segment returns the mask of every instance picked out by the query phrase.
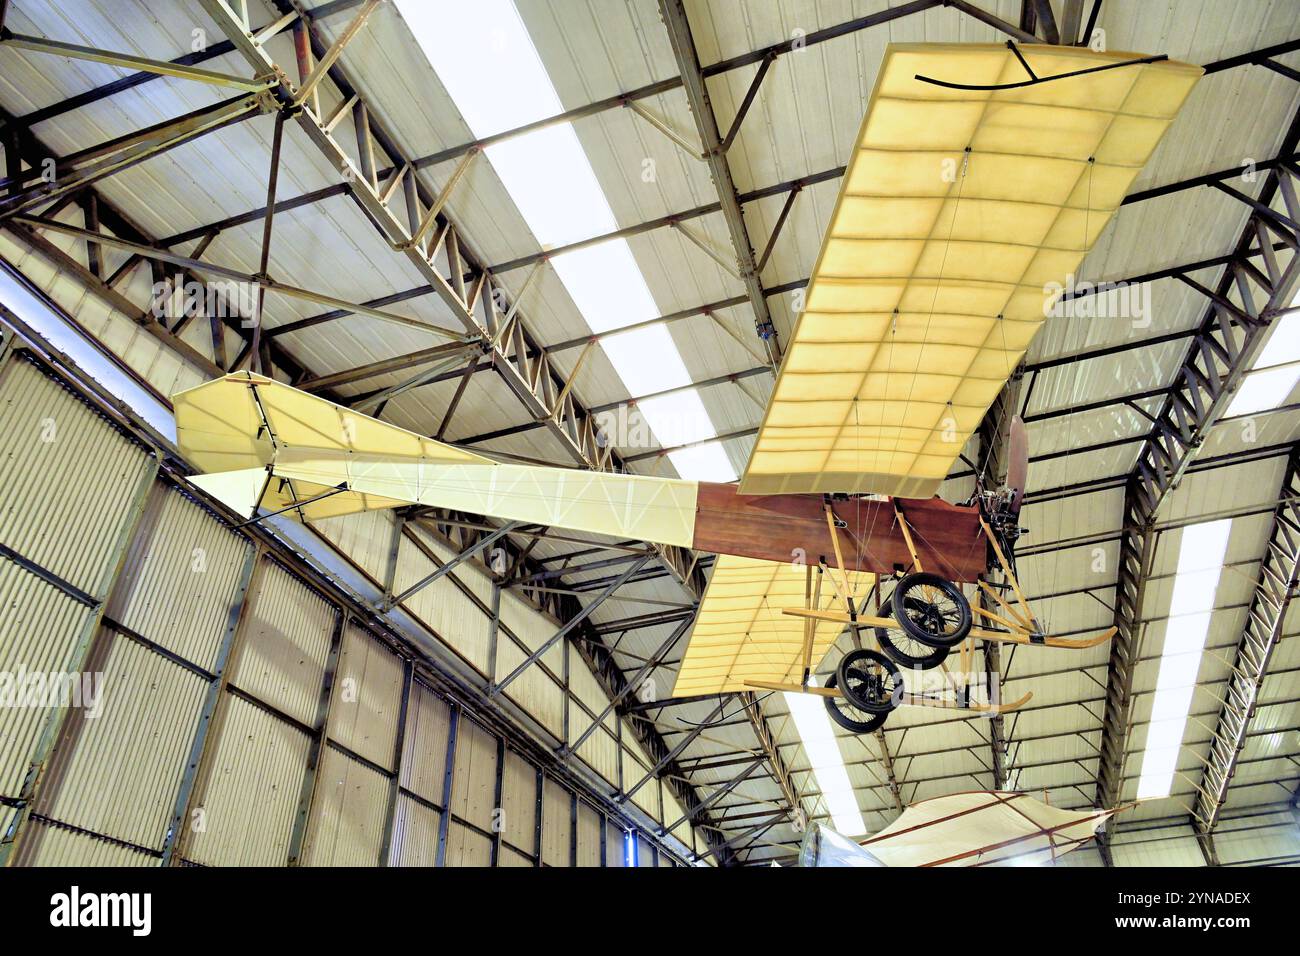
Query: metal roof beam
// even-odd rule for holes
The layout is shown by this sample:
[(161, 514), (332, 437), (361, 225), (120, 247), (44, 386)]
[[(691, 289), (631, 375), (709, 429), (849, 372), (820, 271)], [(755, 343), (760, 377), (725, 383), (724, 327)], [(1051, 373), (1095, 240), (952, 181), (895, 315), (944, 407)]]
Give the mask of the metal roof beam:
[(63, 157), (46, 157), (43, 161), (0, 181), (0, 188), (5, 194), (0, 201), (0, 219), (6, 219), (42, 204), (53, 202), (160, 154), (228, 126), (260, 114), (267, 105), (258, 94), (245, 93), (223, 101), (80, 150)]
[(1249, 735), (1249, 729), (1273, 652), (1283, 634), (1285, 616), (1300, 577), (1300, 444), (1296, 445), (1288, 459), (1266, 551), (1260, 565), (1257, 585), (1223, 696), (1223, 703), (1199, 787), (1194, 816), (1207, 835), (1214, 831), (1227, 798), (1231, 780)]
[[(476, 302), (465, 295), (463, 266), (483, 276), (491, 275), (467, 255), (451, 222), (443, 218), (442, 241), (429, 240), (430, 246), (413, 239), (420, 230), (422, 211), (439, 203), (416, 183), (414, 175), (407, 175), (408, 222), (401, 221), (385, 201), (374, 162), (367, 163), (364, 149), (359, 167), (305, 102), (301, 90), (287, 78), (292, 74), (276, 64), (260, 41), (246, 30), (240, 16), (223, 0), (201, 0), (202, 6), (257, 74), (277, 77), (273, 90), (282, 111), (289, 115), (348, 183), (348, 191), (389, 245), (412, 264), (470, 335), (487, 341), (493, 366), (535, 420), (540, 420), (577, 464), (600, 471), (622, 466), (611, 449), (600, 446), (592, 420), (560, 373), (542, 355), (530, 360), (527, 353), (535, 347), (515, 306), (504, 320), (496, 313), (501, 291), (491, 280), (479, 284)], [(346, 97), (355, 95), (358, 115), (364, 118), (362, 139), (389, 155), (397, 168), (409, 165), (335, 62), (329, 62), (330, 53), (342, 50), (342, 43), (326, 47), (315, 35), (310, 21), (303, 21), (311, 46), (320, 46), (322, 58), (306, 79), (329, 77)], [(688, 552), (676, 547), (658, 547), (659, 555), (672, 574), (694, 595), (703, 589)], [(434, 263), (440, 245), (446, 252), (451, 277), (446, 277)], [(368, 3), (352, 22), (360, 21), (373, 7)]]
[[(611, 451), (598, 446), (591, 418), (546, 359), (530, 361), (526, 354), (533, 345), (519, 314), (500, 324), (492, 281), (475, 284), (484, 316), (482, 322), (475, 314), (475, 303), (465, 297), (461, 260), (471, 270), (487, 276), (455, 242), (453, 227), (447, 219), (441, 232), (446, 237), (451, 278), (445, 277), (434, 264), (434, 253), (410, 239), (419, 228), (420, 213), (435, 202), (410, 173), (406, 178), (409, 222), (403, 222), (387, 207), (373, 163), (357, 165), (308, 107), (299, 100), (297, 87), (288, 79), (292, 72), (280, 68), (225, 0), (200, 0), (202, 6), (257, 74), (277, 77), (273, 90), (282, 111), (295, 121), (331, 164), (343, 174), (350, 194), (394, 251), (406, 257), (470, 334), (487, 337), (496, 369), (534, 417), (546, 421), (547, 427), (579, 464), (598, 470), (621, 465)], [(696, 596), (702, 589), (702, 577), (691, 554), (683, 549), (656, 547), (656, 551), (673, 577)], [(365, 142), (379, 148), (401, 166), (406, 165), (391, 139), (376, 122), (366, 103), (358, 97), (355, 109), (365, 108)], [(356, 94), (336, 62), (320, 72), (338, 86), (345, 98)], [(305, 19), (306, 44), (328, 52)], [(684, 803), (703, 809), (689, 788), (679, 794)], [(661, 746), (650, 746), (651, 752), (662, 752), (662, 739), (651, 735)]]
[[(721, 203), (721, 210), (728, 227), (739, 276), (744, 285), (754, 313), (756, 332), (768, 347), (774, 366), (780, 363), (781, 349), (757, 267), (754, 252), (714, 112), (685, 9), (681, 0), (660, 0), (659, 6), (704, 150), (704, 156)], [(765, 74), (768, 60), (760, 68), (759, 80)]]
[[(497, 274), (525, 267), (556, 256), (586, 248), (619, 238), (627, 238), (660, 229), (678, 227), (681, 223), (725, 211), (724, 204), (719, 202), (705, 204), (618, 228), (614, 231), (496, 263), (487, 268)], [(1130, 205), (1204, 186), (1214, 187), (1245, 173), (1268, 171), (1297, 158), (1295, 153), (1256, 163), (1223, 169), (1137, 191), (1128, 195), (1121, 201), (1121, 205)], [(838, 166), (738, 194), (737, 198), (742, 206), (769, 197), (794, 194), (814, 185), (839, 179), (846, 171), (846, 166)], [(178, 234), (174, 241), (186, 241), (214, 228), (224, 228), (257, 218), (250, 212), (237, 217), (237, 221), (221, 221)]]
[[(1276, 315), (1290, 307), (1300, 284), (1300, 255), (1293, 256), (1284, 268), (1271, 251), (1275, 234), (1293, 248), (1300, 248), (1300, 237), (1290, 233), (1278, 220), (1253, 210), (1234, 253), (1241, 258), (1258, 243), (1265, 271), (1247, 267), (1243, 257), (1226, 268), (1178, 376), (1181, 386), (1166, 402), (1127, 479), (1115, 607), (1117, 632), (1111, 644), (1097, 804), (1110, 808), (1120, 803), (1134, 669), (1141, 635), (1142, 606), (1157, 535), (1154, 525), (1163, 505), (1198, 453), (1207, 434), (1221, 416), (1243, 376), (1257, 358)], [(1273, 169), (1258, 199), (1268, 205), (1279, 191), (1290, 220), (1300, 217), (1295, 173), (1285, 165)], [(1293, 154), (1300, 134), (1300, 114), (1296, 114), (1284, 139), (1280, 155)]]
[[(21, 222), (15, 217), (4, 223), (4, 227), (40, 254), (71, 274), (162, 342), (177, 352), (186, 362), (210, 375), (223, 375), (227, 369), (218, 365), (165, 326), (150, 308), (141, 309), (114, 287), (114, 282), (130, 271), (132, 260), (128, 259), (111, 278), (104, 280), (38, 232), (34, 226)], [(83, 180), (78, 194), (94, 205), (96, 216), (86, 218), (87, 227), (81, 237), (101, 250), (112, 238), (157, 250), (157, 241), (95, 190), (92, 183)], [(18, 126), (4, 110), (0, 110), (0, 124), (11, 132), (6, 151), (9, 169), (15, 171), (23, 158), (35, 169), (47, 161), (57, 161), (57, 157), (28, 129)], [(227, 296), (219, 296), (224, 315), (210, 317), (214, 342), (223, 342), (226, 329), (247, 341), (253, 337), (245, 317)], [(202, 284), (202, 274), (213, 266), (195, 257), (180, 265), (183, 280)], [(270, 350), (276, 363), (292, 376), (302, 375), (303, 369), (283, 350), (271, 345)], [(95, 177), (97, 181), (126, 167), (121, 165), (104, 176)]]
[(800, 826), (806, 824), (807, 814), (802, 804), (800, 790), (795, 783), (788, 767), (780, 753), (766, 716), (763, 711), (758, 696), (751, 691), (742, 695), (743, 707), (763, 754), (768, 762), (772, 779), (777, 783), (792, 819)]

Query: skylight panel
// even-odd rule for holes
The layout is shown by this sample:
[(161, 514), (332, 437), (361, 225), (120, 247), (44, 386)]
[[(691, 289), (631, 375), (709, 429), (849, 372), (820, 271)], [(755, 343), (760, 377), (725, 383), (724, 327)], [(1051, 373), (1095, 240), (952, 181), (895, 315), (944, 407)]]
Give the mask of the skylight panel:
[[(663, 443), (669, 447), (698, 443), (714, 437), (714, 431), (698, 395), (694, 390), (643, 400), (637, 405)], [(653, 424), (659, 421), (663, 426)]]
[[(562, 113), (561, 103), (513, 2), (504, 0), (448, 5), (399, 0), (402, 14), (476, 138), (482, 138)], [(616, 219), (571, 123), (558, 123), (488, 146), (484, 153), (539, 243), (547, 250), (617, 230)], [(660, 313), (626, 240), (616, 239), (556, 256), (549, 262), (592, 331), (607, 332), (656, 318)], [(690, 377), (669, 332), (660, 326), (601, 341), (612, 364), (632, 396), (690, 385)], [(663, 448), (717, 436), (698, 393), (691, 389), (673, 405), (644, 403), (641, 413)], [(731, 481), (737, 478), (724, 449), (705, 445), (668, 454), (680, 476), (704, 480)], [(692, 436), (679, 441), (672, 437), (684, 431)]]
[[(1271, 335), (1251, 369), (1244, 378), (1228, 407), (1226, 417), (1256, 414), (1274, 409), (1285, 403), (1300, 379), (1300, 315), (1292, 314), (1279, 318)], [(1300, 304), (1300, 296), (1292, 304)]]
[(475, 137), (482, 138), (507, 130), (513, 129), (562, 112), (562, 106), (512, 0), (477, 0), (467, 3), (431, 3), (426, 0), (396, 0), (401, 13)]
[[(556, 256), (550, 262), (592, 330), (596, 332), (605, 332), (656, 318), (659, 312), (626, 241), (619, 239)], [(676, 350), (665, 328), (659, 327), (675, 354)], [(607, 232), (615, 228), (610, 213), (610, 226), (596, 232)], [(599, 201), (605, 202), (602, 192)]]
[(633, 394), (647, 394), (690, 384), (689, 375), (668, 331), (661, 324), (603, 338), (602, 343), (611, 362), (620, 372), (620, 376)]
[[(487, 147), (485, 154), (518, 207), (525, 221), (545, 249), (608, 233), (616, 229), (616, 221), (570, 123), (543, 129)], [(583, 250), (552, 260), (557, 264), (562, 259), (603, 248), (604, 244), (589, 250)], [(637, 280), (644, 287), (644, 282), (628, 251), (628, 258)], [(621, 271), (623, 280), (627, 279), (625, 266)], [(658, 314), (652, 307), (649, 317)]]
[(694, 480), (724, 483), (734, 481), (738, 475), (720, 441), (677, 450), (669, 453), (668, 457), (679, 474), (691, 476)]
[[(818, 787), (821, 792), (835, 830), (845, 836), (857, 836), (867, 831), (828, 716), (820, 695), (785, 692), (784, 696), (807, 754)], [(816, 684), (815, 678), (810, 677), (810, 684)]]
[(1232, 523), (1229, 519), (1187, 526), (1183, 531), (1160, 664), (1137, 791), (1139, 800), (1169, 796), (1206, 640)]
[(1300, 378), (1300, 362), (1252, 372), (1245, 377), (1227, 408), (1226, 417), (1250, 415), (1275, 409), (1286, 402)]

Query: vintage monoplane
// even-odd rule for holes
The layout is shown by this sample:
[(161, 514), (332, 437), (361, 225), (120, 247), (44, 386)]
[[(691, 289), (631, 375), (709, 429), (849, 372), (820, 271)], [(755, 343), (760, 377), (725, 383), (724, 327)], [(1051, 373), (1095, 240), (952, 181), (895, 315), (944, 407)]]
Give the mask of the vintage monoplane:
[[(943, 662), (956, 649), (965, 675), (978, 640), (1064, 648), (1094, 647), (1114, 631), (1079, 640), (1045, 634), (1016, 575), (1014, 551), (1028, 455), (1023, 424), (1008, 421), (1012, 463), (1004, 487), (976, 489), (959, 505), (935, 495), (1057, 300), (1062, 283), (1092, 248), (1200, 76), (1200, 68), (1158, 57), (1010, 43), (1003, 45), (894, 44), (888, 48), (750, 460), (739, 486), (508, 463), (414, 434), (250, 372), (231, 374), (174, 396), (180, 448), (201, 472), (192, 481), (245, 517), (278, 512), (303, 520), (413, 504), (694, 549), (718, 554), (676, 681), (675, 697), (764, 689), (820, 694), (841, 727), (873, 732), (900, 703), (999, 714), (1029, 700), (998, 701)], [(907, 693), (899, 664), (913, 671), (941, 668), (946, 684)], [(845, 632), (854, 645), (820, 687), (814, 671)]]

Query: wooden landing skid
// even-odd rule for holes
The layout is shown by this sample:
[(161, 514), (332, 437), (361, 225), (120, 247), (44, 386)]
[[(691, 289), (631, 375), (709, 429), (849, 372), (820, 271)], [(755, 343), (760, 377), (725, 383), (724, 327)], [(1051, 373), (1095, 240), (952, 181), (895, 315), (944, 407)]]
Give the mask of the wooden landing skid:
[[(960, 703), (954, 700), (928, 695), (906, 694), (900, 699), (899, 706), (916, 706), (956, 710), (968, 710), (980, 713), (1002, 714), (1014, 711), (1025, 705), (1033, 697), (1032, 692), (1028, 692), (1017, 700), (1000, 704), (983, 704), (976, 702)], [(790, 683), (771, 682), (754, 680), (745, 682), (747, 687), (793, 693), (804, 693), (827, 697), (843, 698), (843, 694), (836, 688), (828, 688)]]
[[(985, 640), (1071, 649), (1084, 649), (1097, 646), (1107, 641), (1118, 631), (1114, 626), (1092, 637), (1079, 639), (1059, 637), (1048, 635), (1035, 635), (1022, 629), (1010, 630), (998, 630), (972, 626), (969, 637)], [(868, 615), (859, 615), (854, 619), (844, 612), (818, 610), (806, 608), (782, 608), (781, 612), (786, 615), (846, 624), (855, 623), (860, 626), (898, 630), (897, 622), (893, 619)]]
[(1024, 706), (1034, 696), (1031, 690), (1017, 700), (1000, 704), (983, 704), (975, 702), (960, 703), (957, 701), (925, 695), (905, 695), (901, 702), (901, 706), (920, 706), (944, 709), (969, 710), (981, 713), (1002, 714), (1012, 712)]

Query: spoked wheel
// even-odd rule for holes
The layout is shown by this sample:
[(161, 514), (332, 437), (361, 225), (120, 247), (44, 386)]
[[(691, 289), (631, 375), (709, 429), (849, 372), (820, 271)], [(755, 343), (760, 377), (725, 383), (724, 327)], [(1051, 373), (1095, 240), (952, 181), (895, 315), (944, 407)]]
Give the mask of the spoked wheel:
[(958, 644), (968, 636), (972, 623), (972, 615), (969, 604), (958, 587), (940, 576), (929, 572), (918, 572), (907, 575), (901, 580), (891, 596), (893, 615), (902, 631), (910, 638), (928, 647), (948, 649)]
[(948, 655), (948, 648), (944, 647), (937, 648), (921, 643), (900, 630), (899, 631), (878, 627), (874, 629), (877, 640), (884, 653), (902, 666), (913, 669), (931, 669), (942, 663)]
[(859, 649), (849, 653), (842, 658), (836, 673), (838, 684), (847, 701), (860, 710), (875, 714), (886, 714), (897, 706), (897, 698), (903, 691), (903, 681), (897, 666), (884, 655), (871, 650)]
[[(824, 696), (823, 700), (831, 720), (844, 729), (861, 734), (872, 733), (884, 725), (889, 712), (876, 714), (858, 710), (843, 697)], [(825, 687), (829, 689), (835, 688), (837, 684), (837, 674), (833, 673), (826, 678)]]
[(885, 628), (875, 628), (876, 637), (884, 653), (904, 667), (923, 670), (933, 668), (943, 663), (950, 650), (945, 647), (935, 648), (922, 643), (902, 632), (893, 632)]

